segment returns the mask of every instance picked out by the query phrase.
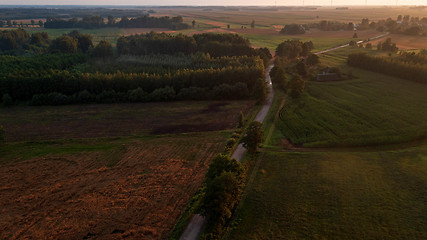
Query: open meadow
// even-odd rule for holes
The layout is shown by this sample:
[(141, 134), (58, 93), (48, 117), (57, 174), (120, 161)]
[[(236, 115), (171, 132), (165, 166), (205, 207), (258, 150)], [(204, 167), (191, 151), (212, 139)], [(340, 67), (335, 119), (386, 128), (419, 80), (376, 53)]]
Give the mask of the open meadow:
[(1, 109), (0, 120), (7, 130), (6, 142), (0, 147), (0, 227), (0, 239), (18, 239), (30, 237), (41, 238), (48, 236), (55, 238), (88, 238), (117, 239), (125, 238), (138, 239), (164, 239), (172, 230), (192, 196), (200, 186), (212, 158), (224, 149), (226, 140), (232, 132), (228, 130), (234, 128), (240, 111), (247, 113), (253, 103), (252, 101), (206, 101), (200, 102), (149, 103), (133, 104), (114, 104), (31, 107), (17, 107)]
[(372, 151), (336, 152), (329, 150), (314, 152), (278, 152), (273, 149), (267, 149), (258, 156), (260, 163), (253, 182), (246, 190), (246, 197), (239, 208), (236, 218), (237, 225), (225, 239), (426, 239), (427, 209), (425, 204), (427, 193), (427, 147), (421, 147), (383, 151)]

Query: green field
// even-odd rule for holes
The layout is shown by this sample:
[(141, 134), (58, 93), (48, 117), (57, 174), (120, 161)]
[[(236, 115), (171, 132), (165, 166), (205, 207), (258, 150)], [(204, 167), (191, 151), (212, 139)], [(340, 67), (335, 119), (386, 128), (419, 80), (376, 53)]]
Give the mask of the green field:
[[(357, 146), (391, 144), (411, 141), (427, 137), (427, 99), (424, 95), (427, 91), (427, 85), (396, 78), (345, 66), (345, 54), (361, 50), (357, 48), (347, 49), (330, 52), (321, 56), (322, 65), (339, 66), (344, 73), (351, 71), (356, 79), (333, 82), (307, 82), (305, 91), (301, 98), (297, 100), (288, 99), (280, 114), (281, 120), (278, 125), (283, 135), (293, 143), (307, 147), (322, 146)], [(382, 54), (375, 51), (370, 51), (374, 54)]]
[(237, 217), (239, 224), (226, 239), (425, 239), (427, 235), (427, 204), (427, 146), (402, 150), (374, 152), (298, 152), (292, 153), (267, 151), (259, 156), (261, 163), (254, 182), (246, 190), (247, 196), (239, 208)]

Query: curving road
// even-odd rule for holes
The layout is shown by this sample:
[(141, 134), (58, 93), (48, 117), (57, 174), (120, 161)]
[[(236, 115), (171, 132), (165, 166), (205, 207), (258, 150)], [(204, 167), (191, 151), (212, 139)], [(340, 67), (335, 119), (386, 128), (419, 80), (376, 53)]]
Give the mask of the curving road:
[[(198, 214), (195, 214), (186, 228), (183, 234), (181, 235), (180, 240), (197, 240), (202, 232), (203, 227), (207, 220), (202, 216)], [(255, 121), (263, 122), (268, 113), (273, 101), (274, 96), (274, 92), (272, 86), (271, 80), (269, 75), (270, 71), (273, 67), (273, 63), (267, 67), (265, 77), (267, 84), (268, 93), (265, 102), (256, 116), (254, 120)], [(246, 148), (244, 148), (242, 144), (239, 144), (231, 156), (233, 158), (240, 162), (246, 152)]]

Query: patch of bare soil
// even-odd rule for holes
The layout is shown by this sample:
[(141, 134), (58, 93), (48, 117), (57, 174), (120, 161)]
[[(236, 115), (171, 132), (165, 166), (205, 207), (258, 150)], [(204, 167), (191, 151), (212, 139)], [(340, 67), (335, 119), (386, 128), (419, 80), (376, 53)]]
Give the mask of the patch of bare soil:
[(105, 167), (108, 156), (104, 153), (76, 154), (58, 157), (53, 156), (33, 159), (28, 161), (4, 165), (0, 169), (0, 239), (165, 239), (182, 213), (189, 200), (202, 182), (210, 161), (224, 146), (222, 137), (209, 137), (198, 135), (178, 138), (166, 137), (142, 142), (133, 142), (122, 146), (125, 152), (114, 167)]

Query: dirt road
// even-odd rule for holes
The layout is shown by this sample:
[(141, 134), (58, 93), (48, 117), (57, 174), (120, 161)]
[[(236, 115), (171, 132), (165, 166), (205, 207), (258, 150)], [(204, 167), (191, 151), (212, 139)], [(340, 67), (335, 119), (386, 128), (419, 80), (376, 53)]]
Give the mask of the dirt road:
[[(339, 47), (332, 48), (318, 52), (314, 53), (317, 55), (332, 51), (342, 48), (348, 47), (350, 45), (348, 44), (344, 44), (346, 45), (337, 46)], [(367, 41), (366, 42), (367, 42), (379, 39), (389, 35), (390, 34), (388, 31), (387, 33), (371, 38)], [(363, 43), (366, 41), (357, 41), (356, 43), (358, 44)]]
[[(207, 220), (202, 216), (198, 214), (195, 214), (188, 225), (183, 234), (181, 235), (180, 240), (197, 240), (202, 232), (203, 227)], [(274, 93), (271, 81), (269, 74), (271, 69), (274, 67), (272, 63), (266, 70), (265, 80), (267, 81), (268, 94), (264, 103), (254, 120), (256, 121), (263, 122), (268, 113), (273, 101)], [(241, 143), (238, 146), (231, 156), (232, 157), (240, 162), (246, 152), (246, 147), (245, 149)]]

